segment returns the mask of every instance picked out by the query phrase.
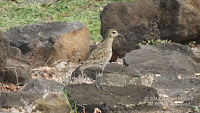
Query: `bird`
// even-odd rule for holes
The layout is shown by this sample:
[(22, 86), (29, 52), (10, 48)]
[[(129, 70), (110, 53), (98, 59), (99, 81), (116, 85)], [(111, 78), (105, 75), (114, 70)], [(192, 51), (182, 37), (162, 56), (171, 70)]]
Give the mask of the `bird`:
[[(108, 63), (109, 65), (109, 60), (111, 59), (112, 55), (112, 45), (114, 38), (120, 35), (122, 35), (117, 32), (117, 30), (113, 29), (109, 29), (105, 36), (106, 36), (105, 40), (94, 49), (89, 56), (89, 58), (85, 61), (84, 61), (80, 67), (78, 67), (80, 70), (83, 75), (83, 73), (84, 69), (88, 68), (92, 66), (98, 67), (101, 69), (97, 72), (96, 73), (96, 78), (95, 85), (97, 88), (101, 88), (104, 89), (103, 86), (103, 74), (104, 68), (105, 68)], [(98, 85), (97, 81), (99, 76), (100, 77), (101, 77), (100, 85)]]

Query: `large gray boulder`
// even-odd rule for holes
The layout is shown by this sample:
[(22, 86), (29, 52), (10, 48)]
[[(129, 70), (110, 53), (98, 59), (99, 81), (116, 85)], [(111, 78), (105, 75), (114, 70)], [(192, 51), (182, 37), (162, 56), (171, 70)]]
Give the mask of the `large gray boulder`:
[(11, 44), (12, 45), (19, 48), (22, 52), (25, 55), (29, 58), (29, 62), (31, 67), (34, 68), (48, 64), (51, 66), (54, 62), (59, 61), (57, 60), (70, 61), (76, 63), (83, 60), (87, 59), (89, 52), (89, 47), (91, 38), (90, 33), (87, 27), (82, 23), (78, 21), (72, 23), (64, 22), (56, 22), (42, 23), (34, 24), (23, 26), (17, 26), (10, 29), (4, 33), (10, 40)]
[(135, 50), (130, 52), (125, 55), (124, 59), (125, 65), (133, 67), (138, 70), (139, 70), (140, 73), (147, 73), (160, 74), (165, 76), (169, 76), (176, 77), (181, 74), (181, 75), (188, 76), (195, 74), (193, 73), (198, 73), (199, 68), (200, 70), (200, 65), (193, 60), (190, 56), (192, 56), (194, 55), (191, 50), (188, 46), (182, 46), (179, 44), (173, 44), (166, 43), (162, 44), (141, 46), (141, 49)]

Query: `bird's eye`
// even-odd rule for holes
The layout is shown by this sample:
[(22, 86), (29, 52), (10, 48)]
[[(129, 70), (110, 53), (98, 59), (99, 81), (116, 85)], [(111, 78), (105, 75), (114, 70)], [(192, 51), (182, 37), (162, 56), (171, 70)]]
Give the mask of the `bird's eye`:
[(112, 32), (114, 34), (117, 32)]

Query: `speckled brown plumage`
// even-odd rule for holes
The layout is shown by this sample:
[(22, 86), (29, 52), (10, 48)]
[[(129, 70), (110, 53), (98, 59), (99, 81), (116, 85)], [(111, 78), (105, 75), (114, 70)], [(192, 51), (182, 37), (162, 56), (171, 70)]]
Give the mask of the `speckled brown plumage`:
[[(82, 74), (84, 69), (92, 66), (96, 66), (101, 68), (102, 69), (100, 74), (99, 74), (101, 77), (101, 86), (103, 89), (102, 81), (103, 83), (103, 71), (105, 67), (109, 62), (110, 58), (111, 60), (112, 54), (112, 43), (114, 38), (118, 36), (118, 34), (117, 30), (113, 29), (109, 29), (111, 30), (108, 30), (106, 39), (94, 50), (92, 52), (89, 57), (83, 64), (80, 68), (80, 69), (82, 72)], [(96, 78), (97, 80), (97, 76), (96, 74)], [(96, 84), (97, 86), (97, 81)]]
[(89, 57), (83, 64), (80, 69), (84, 69), (89, 67), (92, 66), (100, 66), (100, 67), (105, 65), (108, 64), (110, 59), (111, 59), (112, 53), (112, 44), (113, 40), (118, 34), (118, 32), (114, 29), (110, 29), (107, 34), (107, 36), (105, 40), (94, 50), (92, 52)]

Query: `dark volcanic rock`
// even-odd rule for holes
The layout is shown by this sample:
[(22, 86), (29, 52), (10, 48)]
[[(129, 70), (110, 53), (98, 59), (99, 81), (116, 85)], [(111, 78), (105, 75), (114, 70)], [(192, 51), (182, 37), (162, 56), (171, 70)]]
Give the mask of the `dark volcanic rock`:
[(0, 32), (0, 40), (2, 53), (0, 54), (2, 54), (4, 58), (9, 59), (14, 59), (21, 62), (27, 63), (27, 59), (22, 55), (20, 50), (17, 48), (13, 46), (10, 46), (10, 42), (8, 38), (3, 35), (1, 31)]
[(33, 103), (36, 100), (40, 98), (43, 98), (41, 97), (45, 94), (41, 92), (22, 92), (16, 91), (18, 92), (0, 92), (0, 107), (18, 107), (25, 106), (25, 103), (23, 103), (23, 100), (29, 104), (29, 105)]
[(69, 95), (71, 100), (76, 101), (77, 105), (81, 105), (85, 107), (86, 112), (91, 113), (94, 111), (94, 108), (98, 108), (101, 109), (102, 113), (122, 113), (139, 112), (143, 112), (152, 111), (158, 108), (157, 106), (147, 106), (148, 101), (144, 99), (151, 97), (158, 97), (157, 91), (155, 89), (148, 87), (143, 86), (131, 85), (120, 87), (109, 86), (105, 86), (105, 90), (102, 90), (98, 89), (92, 85), (86, 84), (82, 84), (80, 85), (69, 85), (66, 87), (69, 91), (70, 93)]
[[(122, 66), (122, 65), (115, 63), (111, 63), (106, 66), (103, 74), (104, 78), (104, 83), (105, 85), (118, 86), (131, 85), (136, 84), (134, 85), (138, 84), (141, 84), (140, 78), (141, 74), (138, 71), (131, 67)], [(95, 76), (97, 71), (98, 73), (99, 68), (94, 67), (90, 67), (90, 68), (85, 69), (84, 72), (87, 76), (87, 77), (91, 78), (95, 80), (96, 79)]]
[(72, 62), (78, 62), (87, 58), (89, 53), (90, 35), (90, 33), (88, 29), (83, 23), (77, 21), (73, 23), (61, 22), (42, 23), (29, 25), (25, 26), (20, 26), (14, 27), (10, 29), (4, 33), (11, 41), (11, 45), (18, 47), (22, 52), (25, 55), (29, 57), (31, 66), (32, 67), (34, 68), (39, 66), (43, 66), (47, 63), (50, 65), (59, 60), (69, 60)]
[(161, 13), (160, 24), (158, 25), (160, 32), (160, 34), (161, 38), (165, 39), (169, 39), (176, 42), (188, 42), (193, 40), (200, 41), (199, 37), (200, 35), (200, 11), (199, 13), (200, 7), (200, 1), (198, 0), (160, 0), (160, 9)]
[(162, 51), (162, 50), (177, 51), (185, 55), (190, 57), (194, 57), (195, 55), (189, 46), (185, 45), (183, 45), (176, 43), (158, 43), (154, 45), (140, 45), (140, 48), (143, 49), (153, 49)]
[[(101, 16), (101, 33), (104, 38), (105, 38), (105, 33), (111, 28), (117, 29), (119, 33), (125, 35), (126, 43), (121, 39), (115, 39), (113, 43), (113, 55), (116, 55), (122, 57), (126, 54), (125, 53), (130, 51), (134, 49), (137, 44), (145, 39), (151, 39), (151, 38), (155, 39), (159, 38), (159, 31), (157, 27), (159, 21), (160, 15), (159, 4), (157, 4), (152, 0), (137, 0), (139, 1), (131, 2), (125, 2), (127, 1), (119, 2), (114, 2), (107, 5), (101, 13), (100, 18)], [(142, 11), (141, 9), (142, 6)]]
[[(177, 79), (173, 79), (167, 76), (165, 77), (160, 76), (162, 77), (155, 77), (156, 81), (153, 82), (152, 87), (163, 92), (168, 95), (179, 97), (183, 98), (182, 99), (181, 101), (184, 101), (184, 99), (189, 99), (189, 98), (191, 99), (200, 92), (200, 80), (196, 78), (189, 78)], [(185, 93), (183, 92), (188, 91), (188, 93)], [(194, 101), (193, 99), (192, 101)]]
[[(199, 35), (200, 37), (200, 11), (199, 13), (200, 8), (200, 4), (199, 0), (138, 0), (134, 2), (114, 2), (107, 5), (101, 13), (101, 34), (105, 39), (105, 34), (109, 28), (113, 28), (118, 29), (119, 33), (123, 34), (125, 38), (127, 43), (125, 44), (123, 40), (117, 39), (119, 40), (114, 40), (113, 47), (113, 60), (115, 60), (118, 56), (122, 57), (128, 52), (134, 49), (137, 44), (143, 40), (154, 39), (160, 38), (163, 39), (167, 39), (171, 40), (175, 42), (185, 43), (190, 41), (194, 41), (200, 42)], [(114, 58), (115, 55), (115, 59)]]
[(13, 83), (20, 83), (18, 84), (22, 85), (30, 81), (31, 79), (31, 71), (28, 65), (27, 64), (28, 61), (27, 60), (21, 53), (21, 52), (18, 48), (11, 46), (10, 45), (9, 40), (5, 37), (3, 35), (1, 31), (0, 32), (0, 66), (0, 82), (5, 82), (7, 81)]
[(5, 48), (6, 41), (8, 44), (8, 40), (6, 40), (3, 36), (2, 32), (0, 30), (0, 81), (3, 81), (5, 74), (6, 59), (5, 51), (6, 47)]
[(61, 91), (64, 87), (64, 85), (57, 82), (53, 80), (41, 79), (33, 79), (32, 81), (25, 85), (22, 89), (22, 91), (35, 92), (57, 92)]
[[(200, 93), (200, 80), (197, 78), (187, 78), (183, 77), (182, 79), (177, 79), (175, 78), (173, 79), (168, 76), (161, 76), (159, 77), (155, 77), (155, 81), (153, 83), (151, 87), (152, 87), (159, 91), (160, 93), (165, 95), (164, 99), (160, 101), (164, 101), (163, 100), (169, 105), (173, 105), (170, 107), (175, 107), (180, 106), (179, 108), (178, 109), (180, 110), (180, 108), (183, 110), (185, 111), (178, 111), (179, 112), (186, 112), (187, 110), (187, 109), (191, 109), (192, 106), (198, 106), (200, 102), (199, 96), (198, 96)], [(180, 102), (182, 102), (178, 104), (173, 104), (178, 101)], [(169, 100), (170, 101), (165, 101), (165, 100)], [(186, 110), (184, 110), (185, 108)], [(171, 110), (170, 112), (172, 112)]]
[(7, 82), (16, 84), (23, 85), (31, 81), (32, 80), (31, 73), (32, 75), (31, 71), (32, 72), (29, 66), (29, 65), (26, 64), (18, 61), (17, 60), (7, 59), (6, 62), (6, 69), (5, 73), (6, 75), (4, 79), (5, 82)]
[[(105, 68), (103, 74), (104, 79), (104, 83), (105, 85), (114, 86), (120, 86), (138, 84), (136, 85), (141, 85), (141, 81), (140, 79), (141, 75), (138, 71), (131, 67), (123, 66), (119, 64), (115, 63), (109, 63)], [(93, 66), (85, 69), (84, 70), (84, 74), (91, 79), (96, 80), (96, 73), (100, 71), (98, 70), (102, 70), (98, 67)], [(82, 74), (78, 68), (72, 73), (72, 77), (73, 79), (76, 78)], [(100, 81), (100, 78), (99, 79)]]
[[(130, 67), (132, 67), (137, 70), (142, 74), (152, 73), (152, 74), (156, 75), (153, 77), (154, 81), (152, 83), (151, 87), (155, 88), (157, 90), (161, 93), (164, 94), (168, 101), (167, 103), (170, 104), (174, 104), (175, 102), (170, 100), (176, 99), (176, 101), (181, 101), (186, 102), (186, 107), (190, 107), (195, 103), (198, 101), (194, 101), (194, 96), (196, 99), (196, 95), (200, 92), (200, 81), (199, 79), (194, 77), (195, 73), (199, 73), (200, 68), (200, 64), (196, 63), (191, 57), (195, 55), (193, 54), (188, 46), (183, 46), (179, 44), (170, 43), (162, 43), (164, 44), (150, 45), (141, 45), (141, 49), (135, 50), (128, 53), (126, 55), (124, 58), (125, 64)], [(185, 105), (179, 105), (179, 106), (183, 107)], [(177, 105), (173, 106), (173, 107), (177, 106)], [(188, 91), (187, 93), (185, 92)], [(184, 103), (179, 103), (182, 104)]]
[[(125, 64), (128, 66), (134, 67), (135, 69), (139, 70), (140, 73), (147, 73), (160, 74), (166, 76), (177, 77), (179, 74), (187, 76), (193, 75), (194, 73), (198, 73), (199, 68), (200, 70), (200, 65), (196, 63), (193, 59), (189, 57), (191, 52), (190, 51), (192, 50), (182, 49), (185, 48), (180, 46), (179, 45), (180, 49), (176, 47), (178, 47), (175, 43), (175, 46), (173, 47), (173, 44), (169, 44), (165, 43), (164, 44), (160, 44), (155, 46), (153, 45), (147, 45), (142, 47), (142, 49), (135, 50), (128, 53), (126, 55), (124, 58)], [(171, 46), (171, 48), (177, 48), (175, 49), (171, 49), (171, 51), (169, 47), (169, 50), (165, 49), (161, 49), (166, 45)]]
[[(53, 107), (54, 105), (54, 108), (59, 107), (65, 108), (63, 106), (68, 104), (65, 103), (67, 102), (65, 98), (59, 95), (53, 94), (55, 96), (50, 96), (54, 99), (48, 99), (48, 103), (46, 100), (45, 102), (46, 96), (45, 98), (41, 98), (47, 93), (52, 92), (60, 92), (64, 87), (65, 86), (53, 80), (39, 79), (33, 79), (33, 80), (24, 86), (21, 91), (11, 92), (0, 92), (0, 107), (17, 107), (24, 106), (33, 104), (34, 101), (35, 102), (34, 104), (38, 108), (34, 108), (42, 111), (47, 111), (49, 111), (45, 109), (49, 107)], [(41, 109), (41, 108), (45, 108), (42, 110)], [(54, 109), (52, 108), (52, 110), (56, 110)], [(56, 101), (54, 100), (59, 99)], [(46, 102), (46, 104), (44, 103)], [(60, 104), (61, 106), (59, 106)], [(24, 103), (25, 102), (27, 103)], [(57, 103), (54, 103), (55, 102)], [(55, 104), (52, 104), (53, 103)]]
[(2, 53), (1, 55), (2, 51), (0, 48), (0, 73), (1, 77), (0, 75), (0, 81), (3, 81), (3, 79), (5, 75), (5, 58), (4, 60)]

